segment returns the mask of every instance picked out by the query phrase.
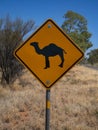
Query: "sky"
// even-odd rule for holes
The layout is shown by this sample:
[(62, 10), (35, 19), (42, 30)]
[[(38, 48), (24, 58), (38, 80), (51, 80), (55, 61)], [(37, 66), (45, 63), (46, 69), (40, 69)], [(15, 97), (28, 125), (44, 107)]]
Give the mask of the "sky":
[(98, 0), (0, 0), (0, 18), (4, 18), (7, 14), (8, 16), (9, 14), (12, 19), (16, 19), (18, 17), (26, 21), (31, 19), (35, 21), (35, 25), (39, 27), (48, 19), (51, 18), (59, 27), (63, 24), (64, 20), (63, 16), (67, 13), (67, 11), (71, 10), (74, 12), (78, 13), (86, 18), (86, 19), (88, 23), (88, 30), (91, 34), (92, 32), (92, 37), (90, 39), (93, 45), (93, 47), (89, 49), (89, 51), (94, 49), (98, 48), (98, 42), (97, 44), (98, 38)]

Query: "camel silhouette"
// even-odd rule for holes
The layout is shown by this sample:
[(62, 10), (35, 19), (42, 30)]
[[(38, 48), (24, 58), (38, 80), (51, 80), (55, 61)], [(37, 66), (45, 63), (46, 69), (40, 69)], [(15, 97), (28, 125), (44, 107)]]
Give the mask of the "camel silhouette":
[(38, 44), (40, 43), (37, 42), (33, 42), (29, 44), (34, 47), (37, 54), (45, 56), (45, 64), (46, 64), (44, 69), (46, 69), (50, 67), (49, 57), (53, 57), (54, 56), (59, 55), (59, 56), (61, 60), (61, 62), (59, 66), (62, 67), (63, 67), (64, 61), (64, 53), (67, 54), (64, 50), (65, 49), (63, 49), (59, 47), (53, 43), (51, 43), (47, 46), (43, 47), (45, 48), (40, 49)]

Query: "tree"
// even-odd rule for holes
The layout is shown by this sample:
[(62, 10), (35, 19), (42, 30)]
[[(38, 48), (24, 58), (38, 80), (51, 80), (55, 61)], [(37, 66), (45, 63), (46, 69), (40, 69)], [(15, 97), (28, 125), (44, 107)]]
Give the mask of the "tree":
[(20, 64), (13, 55), (13, 52), (20, 43), (21, 42), (22, 42), (24, 37), (27, 33), (33, 29), (34, 29), (34, 25), (35, 25), (34, 21), (30, 20), (26, 22), (23, 22), (23, 20), (19, 18), (15, 19), (17, 20), (12, 21), (10, 17), (11, 16), (7, 16), (4, 18), (0, 19), (0, 65), (1, 75), (2, 73), (1, 78), (1, 83), (5, 82), (5, 80), (7, 84), (12, 83), (16, 77), (16, 76), (20, 74), (20, 73), (23, 68), (22, 64), (21, 66)]
[(63, 26), (61, 26), (64, 31), (72, 38), (75, 43), (79, 45), (79, 46), (84, 52), (91, 47), (92, 47), (92, 43), (90, 41), (91, 33), (88, 32), (87, 25), (87, 21), (84, 17), (79, 14), (72, 11), (68, 11), (64, 16), (65, 20), (62, 25)]
[(88, 53), (86, 54), (90, 57), (88, 57), (88, 62), (92, 64), (93, 66), (94, 63), (98, 63), (98, 49), (93, 49), (95, 50), (92, 50)]

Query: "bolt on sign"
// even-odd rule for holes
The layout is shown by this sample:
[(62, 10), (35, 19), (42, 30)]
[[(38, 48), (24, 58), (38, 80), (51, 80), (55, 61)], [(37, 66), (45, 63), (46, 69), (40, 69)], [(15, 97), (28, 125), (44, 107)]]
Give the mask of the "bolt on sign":
[(25, 42), (16, 49), (14, 53), (16, 58), (18, 58), (32, 73), (46, 88), (49, 88), (55, 83), (80, 60), (83, 56), (83, 53), (69, 37), (61, 30), (53, 20), (49, 19), (46, 22), (36, 30)]

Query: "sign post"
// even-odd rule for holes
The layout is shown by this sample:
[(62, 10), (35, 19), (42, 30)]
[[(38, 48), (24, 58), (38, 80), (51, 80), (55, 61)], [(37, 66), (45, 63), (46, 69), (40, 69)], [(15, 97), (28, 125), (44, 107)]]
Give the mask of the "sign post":
[(45, 130), (50, 130), (50, 89), (46, 89), (46, 119), (45, 126)]
[(53, 20), (49, 19), (41, 26), (22, 44), (15, 50), (14, 54), (17, 59), (27, 68), (31, 71), (31, 72), (43, 85), (46, 89), (46, 121), (45, 130), (49, 130), (50, 124), (50, 88), (65, 74), (82, 58), (84, 54), (83, 53), (77, 45), (70, 39), (68, 35), (63, 32), (62, 29), (59, 28)]

